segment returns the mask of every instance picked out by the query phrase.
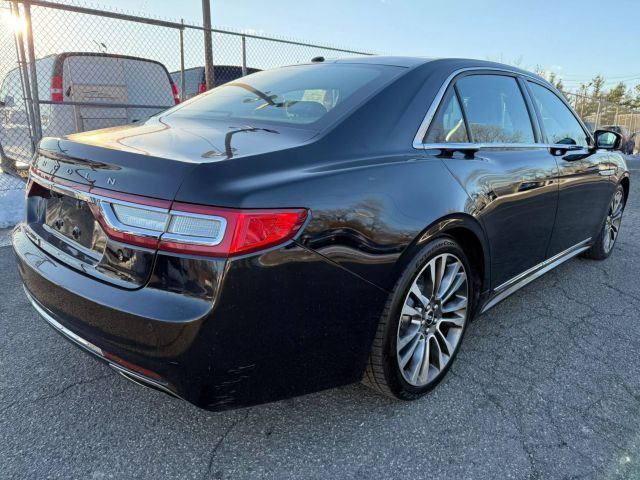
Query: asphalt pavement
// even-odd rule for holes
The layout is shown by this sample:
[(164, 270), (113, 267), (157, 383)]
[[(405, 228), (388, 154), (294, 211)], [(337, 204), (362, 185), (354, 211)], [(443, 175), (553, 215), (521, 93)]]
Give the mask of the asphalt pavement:
[[(394, 402), (355, 385), (248, 409), (219, 413), (206, 412), (171, 397), (131, 384), (62, 339), (37, 316), (23, 294), (9, 246), (0, 247), (0, 478), (158, 479), (163, 478), (228, 479), (428, 478), (433, 479), (640, 479), (640, 193), (632, 183), (632, 192), (614, 254), (603, 262), (575, 258), (526, 287), (471, 324), (460, 353), (447, 378), (430, 394), (414, 403)], [(640, 159), (628, 163), (640, 176)]]

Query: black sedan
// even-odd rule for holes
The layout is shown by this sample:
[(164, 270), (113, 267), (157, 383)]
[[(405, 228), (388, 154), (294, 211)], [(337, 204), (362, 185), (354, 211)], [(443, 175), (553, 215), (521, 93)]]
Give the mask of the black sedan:
[(620, 135), (600, 130), (591, 135), (564, 99), (549, 83), (530, 73), (508, 66), (476, 60), (369, 57), (299, 65), (257, 73), (216, 88), (140, 124), (42, 140), (30, 170), (26, 218), (13, 232), (13, 244), (27, 296), (41, 316), (59, 332), (127, 378), (212, 410), (251, 405), (360, 381), (384, 394), (401, 399), (416, 399), (440, 382), (452, 363), (471, 319), (554, 267), (579, 254), (596, 260), (608, 257), (614, 247), (629, 189), (629, 174), (619, 149)]

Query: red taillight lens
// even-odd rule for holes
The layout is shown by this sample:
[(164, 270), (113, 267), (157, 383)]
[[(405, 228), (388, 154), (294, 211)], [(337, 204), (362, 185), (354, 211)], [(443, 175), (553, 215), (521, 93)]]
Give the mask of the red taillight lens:
[(238, 210), (177, 203), (172, 206), (172, 219), (182, 217), (181, 213), (187, 215), (195, 215), (199, 218), (205, 220), (209, 217), (213, 221), (222, 221), (224, 230), (215, 245), (200, 242), (186, 230), (179, 234), (171, 233), (164, 234), (160, 241), (159, 250), (199, 254), (213, 256), (234, 256), (263, 250), (284, 243), (295, 236), (307, 219), (308, 213), (306, 209), (250, 210)]
[(206, 83), (200, 83), (198, 89), (198, 94), (203, 93), (207, 91), (207, 87)]
[(180, 97), (178, 89), (176, 84), (172, 82), (171, 84), (171, 88), (175, 104), (179, 104), (181, 100), (180, 101)]
[(63, 80), (62, 76), (52, 76), (51, 83), (51, 102), (63, 102), (64, 98), (63, 97)]
[(231, 254), (247, 253), (267, 248), (292, 238), (306, 220), (307, 214), (306, 210), (295, 210), (291, 211), (239, 213), (236, 229), (230, 248)]

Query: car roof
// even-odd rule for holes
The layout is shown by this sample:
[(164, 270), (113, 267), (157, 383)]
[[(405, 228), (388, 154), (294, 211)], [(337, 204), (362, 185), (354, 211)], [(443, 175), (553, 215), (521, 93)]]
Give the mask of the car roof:
[(371, 55), (369, 56), (359, 56), (343, 58), (327, 59), (323, 63), (340, 63), (386, 65), (408, 68), (419, 66), (437, 59), (433, 58), (402, 56), (389, 56)]
[(463, 68), (497, 68), (537, 78), (546, 82), (546, 81), (534, 73), (509, 65), (490, 61), (464, 58), (438, 58), (432, 57), (371, 55), (369, 56), (358, 56), (332, 59), (332, 57), (321, 62), (309, 62), (313, 63), (365, 64), (395, 66), (409, 69), (418, 67), (429, 64), (433, 67), (455, 70)]

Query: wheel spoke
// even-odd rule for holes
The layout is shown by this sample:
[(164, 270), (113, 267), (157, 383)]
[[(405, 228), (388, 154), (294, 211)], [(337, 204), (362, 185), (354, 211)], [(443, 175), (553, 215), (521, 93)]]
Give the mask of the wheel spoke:
[(418, 381), (423, 384), (427, 383), (429, 378), (430, 358), (430, 344), (433, 337), (431, 334), (430, 336), (426, 338), (425, 342), (423, 359), (422, 364), (418, 377)]
[(437, 327), (435, 331), (440, 340), (444, 345), (447, 351), (447, 355), (450, 357), (453, 353), (454, 348), (453, 347), (447, 339), (443, 332), (438, 328)]
[(405, 304), (402, 311), (402, 315), (407, 316), (412, 318), (415, 317), (420, 317), (421, 313), (415, 308), (405, 303)]
[(416, 282), (415, 281), (411, 288), (411, 292), (424, 307), (425, 307), (429, 304), (429, 300), (428, 299), (423, 293)]
[(456, 296), (453, 300), (442, 306), (442, 313), (449, 313), (460, 310), (467, 307), (467, 298), (464, 296)]
[(440, 344), (437, 340), (433, 342), (436, 347), (436, 352), (438, 363), (438, 371), (442, 371), (444, 367), (446, 362)]
[(397, 350), (400, 351), (405, 347), (414, 339), (415, 339), (418, 334), (419, 330), (419, 325), (411, 324), (405, 330), (403, 335), (399, 337), (397, 346)]
[(415, 350), (408, 367), (409, 378), (412, 383), (415, 383), (417, 380), (423, 364), (424, 358), (425, 348), (424, 346), (425, 342), (424, 338), (420, 338), (418, 342)]
[(463, 270), (456, 275), (456, 276), (451, 285), (444, 294), (441, 299), (442, 303), (447, 302), (452, 295), (457, 292), (462, 285), (466, 279), (466, 276)]
[(442, 323), (454, 325), (456, 327), (461, 328), (464, 326), (465, 320), (464, 316), (455, 316), (457, 317), (449, 318), (443, 317), (440, 321)]
[(445, 254), (436, 258), (435, 265), (435, 280), (433, 290), (435, 296), (437, 296), (441, 286), (446, 267), (446, 261), (448, 256), (449, 255)]
[(449, 264), (445, 266), (445, 270), (443, 276), (439, 289), (436, 295), (437, 298), (442, 298), (451, 290), (459, 272), (461, 267), (461, 263), (456, 261)]
[(415, 335), (412, 340), (412, 341), (404, 354), (400, 356), (399, 361), (400, 367), (404, 369), (409, 361), (412, 357), (417, 347), (420, 340), (420, 335)]

